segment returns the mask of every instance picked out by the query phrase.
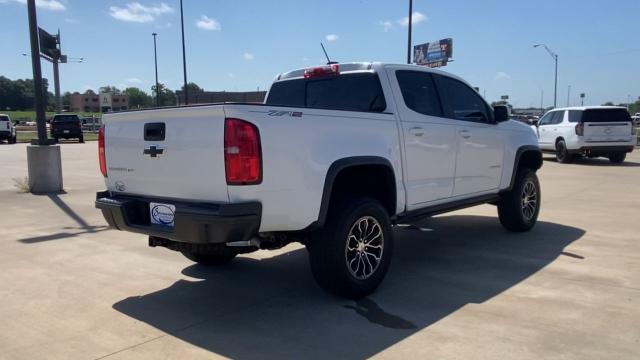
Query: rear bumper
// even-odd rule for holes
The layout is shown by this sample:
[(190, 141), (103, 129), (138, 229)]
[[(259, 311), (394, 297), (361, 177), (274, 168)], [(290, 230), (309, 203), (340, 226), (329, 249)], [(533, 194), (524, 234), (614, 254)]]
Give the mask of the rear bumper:
[(64, 133), (64, 131), (62, 130), (54, 130), (56, 131), (51, 131), (50, 136), (56, 138), (63, 138), (67, 139), (74, 138), (78, 138), (84, 134), (80, 131), (76, 130), (72, 130), (68, 133)]
[(9, 131), (0, 131), (0, 140), (6, 140), (11, 138), (12, 137), (12, 133)]
[[(221, 203), (204, 203), (186, 202), (135, 196), (115, 195), (105, 191), (97, 193), (96, 197), (95, 206), (102, 211), (104, 218), (110, 226), (120, 230), (133, 232), (173, 240), (178, 242), (200, 244), (220, 244), (238, 241), (246, 241), (258, 234), (261, 215), (261, 203), (255, 202), (233, 204)], [(149, 208), (149, 202), (169, 203), (175, 206), (174, 229), (150, 224)]]
[(634, 149), (634, 145), (614, 145), (616, 146), (609, 145), (605, 146), (591, 145), (582, 145), (579, 149), (575, 150), (569, 150), (568, 152), (572, 154), (583, 154), (592, 155), (607, 154), (617, 152), (631, 153)]

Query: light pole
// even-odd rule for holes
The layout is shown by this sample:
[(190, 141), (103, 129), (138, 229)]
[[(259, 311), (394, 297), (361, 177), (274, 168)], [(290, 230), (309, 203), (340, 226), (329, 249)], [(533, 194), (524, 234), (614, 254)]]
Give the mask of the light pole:
[(183, 2), (184, 1), (180, 0), (181, 25), (182, 37), (182, 41), (183, 63), (184, 86), (184, 93), (185, 105), (188, 105), (189, 101), (188, 100), (187, 76), (186, 57), (185, 43), (184, 26), (183, 6)]
[(570, 105), (570, 97), (571, 89), (571, 85), (568, 85), (567, 101), (567, 107), (571, 106)]
[(412, 4), (413, 0), (409, 0), (409, 5), (408, 26), (408, 34), (407, 55), (407, 64), (411, 64), (411, 56), (412, 48), (411, 50), (412, 40)]
[(155, 33), (152, 33), (154, 44), (154, 51), (155, 69), (156, 97), (156, 107), (160, 107), (159, 89), (158, 74), (157, 50), (156, 39), (157, 33), (153, 32)]
[(555, 72), (554, 93), (554, 108), (558, 107), (557, 106), (557, 90), (558, 70), (558, 55), (548, 48), (548, 46), (544, 44), (536, 44), (532, 47), (536, 48), (542, 45), (545, 49), (555, 61)]

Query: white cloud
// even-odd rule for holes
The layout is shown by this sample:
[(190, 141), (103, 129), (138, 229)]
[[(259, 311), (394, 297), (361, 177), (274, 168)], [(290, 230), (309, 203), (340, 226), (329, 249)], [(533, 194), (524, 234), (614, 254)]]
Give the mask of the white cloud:
[(511, 79), (511, 76), (508, 74), (504, 72), (498, 72), (495, 77), (494, 79), (497, 80), (504, 80)]
[(201, 15), (200, 20), (197, 21), (196, 24), (198, 28), (209, 31), (220, 31), (221, 29), (221, 25), (217, 20), (213, 18), (209, 18), (209, 17), (205, 15)]
[(234, 74), (232, 73), (228, 73), (228, 77), (230, 78), (234, 78)]
[[(59, 1), (55, 0), (36, 0), (36, 6), (43, 9), (47, 10), (56, 11), (62, 11), (66, 10), (66, 6)], [(28, 0), (0, 0), (0, 3), (17, 3), (26, 4)]]
[(138, 79), (140, 78), (133, 77), (131, 78), (126, 79), (126, 82), (132, 84), (138, 84), (142, 83), (142, 80)]
[[(424, 22), (428, 20), (427, 16), (417, 11), (412, 13), (412, 25), (415, 25), (419, 23)], [(396, 21), (398, 24), (404, 27), (407, 27), (409, 23), (409, 19), (408, 16), (403, 18)]]
[(246, 52), (243, 54), (243, 58), (246, 60), (254, 60), (255, 58), (254, 54)]
[(380, 21), (379, 24), (383, 27), (383, 31), (386, 32), (393, 28), (393, 24), (392, 22), (388, 20), (383, 20), (385, 21)]
[(158, 16), (169, 13), (173, 13), (175, 10), (165, 3), (163, 3), (147, 6), (134, 1), (133, 3), (126, 4), (126, 7), (110, 6), (110, 15), (114, 18), (121, 21), (143, 23), (153, 22)]
[(338, 35), (334, 34), (329, 34), (325, 36), (325, 39), (329, 42), (334, 42), (338, 40)]

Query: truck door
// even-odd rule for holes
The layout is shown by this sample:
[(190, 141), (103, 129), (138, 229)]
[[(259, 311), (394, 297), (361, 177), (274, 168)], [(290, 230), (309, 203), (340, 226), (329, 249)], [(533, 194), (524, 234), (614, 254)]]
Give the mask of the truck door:
[(504, 150), (504, 134), (493, 120), (493, 115), (488, 105), (475, 90), (461, 81), (450, 77), (439, 75), (434, 75), (442, 101), (445, 116), (455, 123), (455, 132), (457, 147), (455, 166), (455, 174), (453, 196), (460, 196), (471, 195), (499, 188), (498, 187), (501, 179)]
[(425, 203), (447, 198), (452, 195), (455, 166), (456, 144), (455, 125), (448, 119), (443, 117), (443, 111), (432, 75), (428, 72), (416, 70), (404, 70), (400, 68), (390, 68), (389, 74), (397, 108), (401, 121), (401, 131), (404, 141), (404, 149), (406, 165), (404, 170), (405, 184), (407, 192), (407, 206), (409, 210), (422, 207)]

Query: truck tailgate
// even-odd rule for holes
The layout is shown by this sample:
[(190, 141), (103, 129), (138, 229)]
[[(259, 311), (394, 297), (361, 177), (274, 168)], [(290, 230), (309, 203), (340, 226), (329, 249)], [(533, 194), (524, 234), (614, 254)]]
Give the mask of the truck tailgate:
[(134, 112), (117, 113), (105, 116), (105, 142), (107, 173), (106, 184), (110, 191), (161, 198), (167, 198), (216, 202), (229, 202), (225, 174), (224, 151), (224, 113), (223, 104), (197, 107), (163, 109)]

